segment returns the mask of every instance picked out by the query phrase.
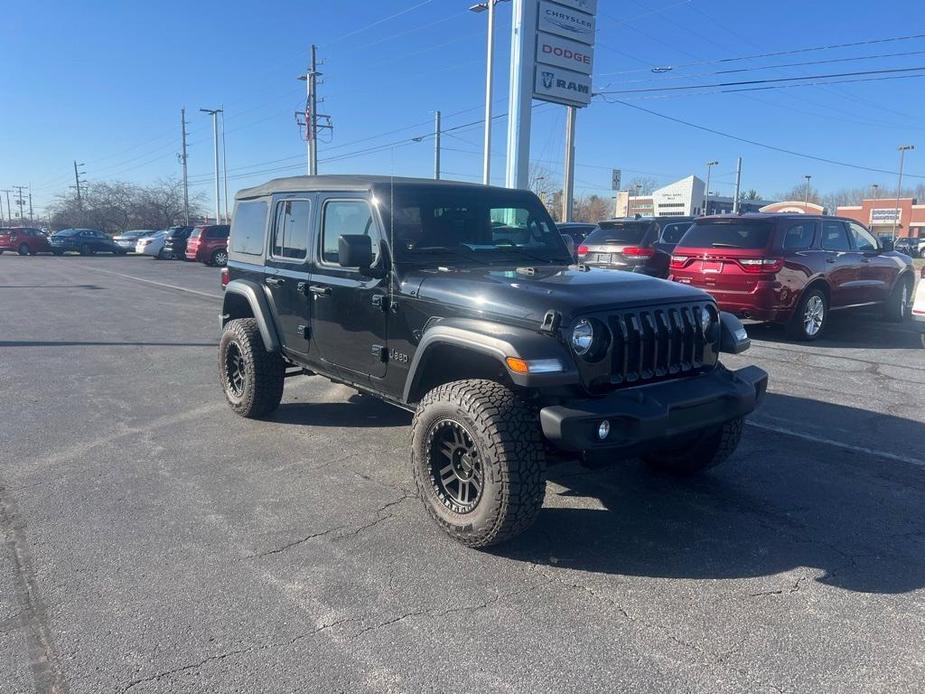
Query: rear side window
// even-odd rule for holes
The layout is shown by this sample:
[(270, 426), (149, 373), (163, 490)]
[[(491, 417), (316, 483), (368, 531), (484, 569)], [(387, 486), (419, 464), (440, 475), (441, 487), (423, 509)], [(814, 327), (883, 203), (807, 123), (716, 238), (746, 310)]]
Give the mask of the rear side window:
[(675, 223), (667, 224), (662, 228), (661, 239), (662, 243), (675, 244), (679, 243), (681, 239), (692, 224), (692, 222), (679, 222)]
[(272, 248), (272, 255), (276, 257), (291, 260), (304, 260), (306, 256), (311, 216), (310, 200), (286, 200), (277, 203)]
[[(325, 263), (337, 264), (339, 257), (339, 238), (343, 235), (374, 235), (374, 226), (370, 208), (365, 200), (332, 200), (324, 204), (322, 235), (322, 258)], [(377, 245), (374, 238), (373, 249), (377, 256)]]
[(798, 224), (791, 224), (786, 226), (783, 233), (782, 244), (783, 251), (798, 251), (810, 249), (813, 245), (815, 234), (815, 222), (803, 222)]
[(225, 225), (207, 228), (206, 230), (205, 237), (211, 239), (221, 239), (228, 238), (229, 234), (229, 226)]
[(231, 228), (231, 251), (251, 255), (262, 255), (265, 243), (266, 222), (268, 206), (265, 200), (239, 202), (234, 213)]
[(763, 249), (767, 248), (772, 227), (770, 223), (761, 221), (736, 221), (727, 223), (721, 222), (694, 223), (684, 236), (681, 243), (684, 247), (701, 248)]
[(194, 239), (199, 238), (204, 230), (201, 228), (195, 228), (192, 232), (190, 236), (191, 239)]
[(872, 234), (858, 224), (849, 222), (849, 229), (854, 241), (855, 249), (862, 251), (874, 251), (878, 249), (878, 244)]
[(826, 250), (837, 251), (847, 251), (851, 250), (847, 232), (843, 223), (838, 221), (823, 221), (822, 248)]
[(601, 223), (598, 228), (586, 237), (584, 242), (588, 245), (621, 244), (638, 244), (642, 243), (651, 227), (650, 223)]

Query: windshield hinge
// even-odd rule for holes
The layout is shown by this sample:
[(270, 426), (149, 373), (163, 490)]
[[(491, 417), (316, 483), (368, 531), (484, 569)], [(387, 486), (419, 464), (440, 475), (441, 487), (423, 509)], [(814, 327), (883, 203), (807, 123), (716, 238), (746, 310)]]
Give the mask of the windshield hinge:
[(561, 315), (558, 311), (550, 310), (545, 314), (539, 330), (546, 333), (554, 334), (557, 332), (561, 322)]

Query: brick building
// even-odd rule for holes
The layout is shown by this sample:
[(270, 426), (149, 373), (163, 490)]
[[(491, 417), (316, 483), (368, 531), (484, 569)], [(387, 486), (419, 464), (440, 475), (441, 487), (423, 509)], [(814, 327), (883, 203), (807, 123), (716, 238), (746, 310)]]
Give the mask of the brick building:
[(854, 219), (869, 227), (876, 234), (891, 235), (895, 224), (896, 237), (925, 238), (925, 204), (919, 204), (915, 198), (900, 198), (898, 208), (896, 199), (880, 198), (863, 200), (861, 205), (855, 206), (839, 206), (836, 211), (837, 215)]

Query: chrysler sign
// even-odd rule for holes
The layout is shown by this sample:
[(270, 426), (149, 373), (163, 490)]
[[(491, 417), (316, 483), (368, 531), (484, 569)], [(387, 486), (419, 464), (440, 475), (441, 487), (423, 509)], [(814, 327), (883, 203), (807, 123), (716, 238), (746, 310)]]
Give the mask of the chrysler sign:
[(569, 7), (545, 0), (541, 0), (539, 4), (538, 27), (539, 31), (566, 37), (590, 45), (594, 43), (595, 27), (595, 20), (594, 15), (574, 10)]

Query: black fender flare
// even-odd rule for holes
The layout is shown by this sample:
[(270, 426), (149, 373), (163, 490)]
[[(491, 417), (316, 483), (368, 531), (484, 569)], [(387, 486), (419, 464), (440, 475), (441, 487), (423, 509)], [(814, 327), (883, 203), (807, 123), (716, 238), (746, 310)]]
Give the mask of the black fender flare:
[(229, 318), (228, 297), (234, 295), (243, 297), (248, 303), (255, 319), (265, 347), (268, 352), (276, 352), (280, 350), (280, 341), (275, 326), (271, 319), (272, 315), (266, 295), (262, 287), (254, 282), (246, 280), (232, 280), (225, 288), (225, 296), (223, 300), (222, 317), (222, 328)]
[[(544, 387), (579, 383), (579, 375), (572, 356), (555, 337), (524, 328), (510, 326), (484, 320), (455, 318), (440, 320), (427, 329), (417, 347), (411, 362), (403, 393), (403, 401), (407, 403), (423, 377), (427, 366), (427, 357), (437, 346), (450, 345), (493, 358), (508, 372), (515, 385), (526, 387)], [(558, 359), (562, 365), (562, 371), (536, 374), (520, 374), (508, 370), (505, 361), (507, 357), (515, 357), (529, 361), (541, 359)]]

